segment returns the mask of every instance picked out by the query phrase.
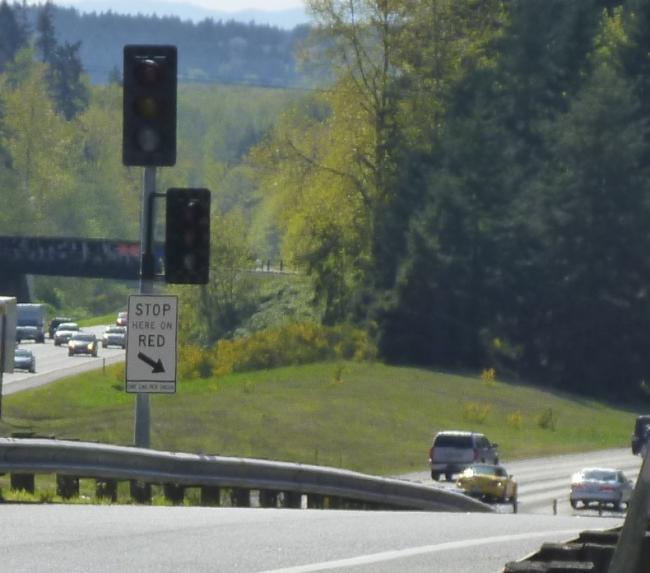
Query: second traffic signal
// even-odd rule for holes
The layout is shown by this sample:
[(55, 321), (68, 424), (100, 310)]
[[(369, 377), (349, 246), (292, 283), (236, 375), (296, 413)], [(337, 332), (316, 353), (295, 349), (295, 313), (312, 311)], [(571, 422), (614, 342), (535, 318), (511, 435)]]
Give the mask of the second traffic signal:
[(123, 90), (123, 164), (130, 166), (171, 166), (176, 164), (177, 71), (177, 50), (175, 46), (161, 45), (126, 45), (124, 49)]
[(198, 188), (199, 189), (172, 188), (167, 191), (166, 198), (165, 278), (167, 283), (186, 284), (204, 284), (208, 282), (209, 276), (210, 250), (210, 190)]

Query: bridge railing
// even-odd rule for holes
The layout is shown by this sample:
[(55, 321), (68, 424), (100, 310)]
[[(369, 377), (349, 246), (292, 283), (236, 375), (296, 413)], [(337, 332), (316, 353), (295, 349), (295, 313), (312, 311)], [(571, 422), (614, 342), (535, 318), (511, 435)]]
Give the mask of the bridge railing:
[(33, 474), (56, 473), (59, 494), (69, 498), (78, 492), (78, 479), (89, 478), (97, 480), (97, 491), (108, 492), (114, 499), (117, 481), (130, 481), (132, 495), (139, 501), (150, 499), (151, 484), (163, 486), (166, 496), (176, 502), (182, 501), (185, 488), (200, 487), (202, 498), (211, 499), (214, 506), (219, 504), (221, 488), (230, 490), (232, 505), (250, 505), (251, 492), (255, 492), (261, 506), (278, 506), (280, 498), (290, 507), (350, 507), (441, 511), (488, 512), (493, 510), (489, 506), (457, 492), (397, 479), (374, 476), (342, 469), (267, 460), (172, 452), (105, 444), (38, 438), (0, 438), (0, 473), (11, 473), (13, 487), (33, 488)]

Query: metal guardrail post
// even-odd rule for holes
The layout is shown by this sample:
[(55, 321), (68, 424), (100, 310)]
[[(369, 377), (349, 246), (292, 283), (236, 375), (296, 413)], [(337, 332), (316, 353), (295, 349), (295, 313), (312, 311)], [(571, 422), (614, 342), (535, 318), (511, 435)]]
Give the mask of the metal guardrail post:
[(279, 492), (272, 490), (259, 490), (259, 503), (260, 507), (269, 507), (273, 508), (277, 507), (278, 503)]
[(644, 573), (641, 568), (645, 564), (641, 562), (642, 549), (648, 524), (648, 511), (650, 503), (650, 446), (646, 450), (635, 488), (627, 510), (627, 515), (609, 568), (607, 573)]
[(69, 499), (79, 496), (79, 477), (68, 475), (57, 474), (56, 479), (56, 488), (57, 494), (64, 499)]
[(10, 489), (17, 491), (24, 491), (31, 494), (35, 494), (35, 475), (32, 473), (18, 473), (12, 472), (10, 475)]
[(230, 493), (231, 507), (251, 507), (251, 501), (250, 490), (245, 488), (232, 488)]
[(202, 486), (200, 490), (200, 501), (202, 506), (221, 506), (221, 489), (216, 486)]
[(146, 504), (150, 504), (152, 499), (152, 489), (151, 484), (147, 483), (137, 480), (130, 480), (130, 494), (132, 499), (137, 503)]
[(118, 487), (117, 480), (107, 479), (96, 479), (96, 487), (95, 494), (97, 498), (110, 500), (112, 502), (117, 502), (117, 495)]
[(168, 483), (163, 485), (163, 493), (166, 500), (174, 504), (182, 504), (184, 500), (185, 493), (185, 489), (182, 485)]

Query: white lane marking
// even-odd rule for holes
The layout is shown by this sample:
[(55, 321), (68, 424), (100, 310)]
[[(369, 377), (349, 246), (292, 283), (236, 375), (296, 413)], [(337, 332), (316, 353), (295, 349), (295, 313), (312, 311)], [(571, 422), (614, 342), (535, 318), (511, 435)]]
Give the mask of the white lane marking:
[(554, 530), (542, 532), (535, 532), (497, 536), (478, 539), (473, 539), (441, 543), (436, 545), (429, 545), (400, 550), (388, 551), (355, 557), (318, 563), (297, 566), (279, 569), (267, 570), (259, 573), (309, 573), (330, 570), (345, 567), (360, 566), (425, 554), (491, 544), (509, 542), (514, 540), (531, 539), (552, 536), (561, 536), (577, 534), (580, 530), (576, 529), (568, 530)]

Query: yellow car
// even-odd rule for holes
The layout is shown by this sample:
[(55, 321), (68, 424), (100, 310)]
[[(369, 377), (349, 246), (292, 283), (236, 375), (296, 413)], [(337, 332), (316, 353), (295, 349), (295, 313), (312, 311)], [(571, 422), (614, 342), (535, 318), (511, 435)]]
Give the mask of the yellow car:
[(457, 479), (456, 485), (467, 494), (487, 502), (512, 503), (516, 510), (517, 498), (517, 484), (512, 475), (509, 475), (503, 466), (490, 464), (474, 464), (463, 471)]

